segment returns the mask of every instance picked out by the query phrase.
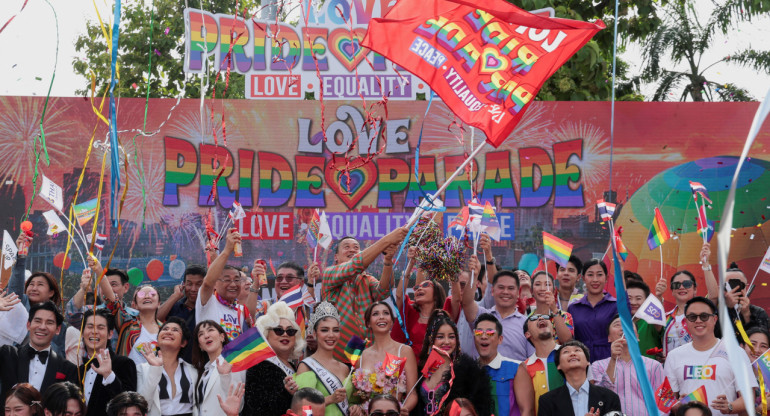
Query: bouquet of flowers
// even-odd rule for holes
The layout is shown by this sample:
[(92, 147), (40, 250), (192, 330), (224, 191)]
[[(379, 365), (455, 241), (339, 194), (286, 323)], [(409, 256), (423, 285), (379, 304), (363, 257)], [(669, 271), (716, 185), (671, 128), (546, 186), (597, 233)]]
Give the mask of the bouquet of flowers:
[(386, 393), (398, 397), (398, 393), (406, 393), (406, 377), (404, 371), (391, 371), (392, 367), (389, 369), (387, 364), (381, 363), (376, 366), (374, 371), (367, 369), (360, 368), (355, 371), (352, 378), (353, 385), (356, 390), (355, 394), (363, 401), (367, 401), (374, 395)]

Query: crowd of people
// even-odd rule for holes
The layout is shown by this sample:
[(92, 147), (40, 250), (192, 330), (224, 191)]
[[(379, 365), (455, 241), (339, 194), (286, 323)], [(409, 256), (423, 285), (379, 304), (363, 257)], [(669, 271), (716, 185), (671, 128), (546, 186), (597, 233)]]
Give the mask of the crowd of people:
[[(408, 230), (400, 227), (365, 248), (348, 236), (336, 242), (333, 265), (282, 263), (275, 270), (274, 298), (264, 300), (259, 275), (267, 274), (264, 264), (255, 260), (251, 274), (229, 264), (241, 237), (235, 230), (228, 232), (224, 246), (207, 267), (189, 266), (174, 293), (165, 301), (151, 284), (131, 289), (125, 270), (106, 269), (92, 256), (76, 293), (64, 303), (59, 283), (49, 272), (26, 273), (26, 257), (18, 256), (9, 283), (0, 297), (0, 389), (5, 400), (5, 416), (115, 416), (250, 415), (404, 416), (408, 415), (501, 416), (648, 414), (636, 372), (644, 370), (653, 390), (668, 382), (674, 397), (684, 397), (704, 386), (707, 399), (674, 406), (670, 414), (688, 416), (743, 414), (747, 406), (736, 387), (734, 367), (748, 368), (770, 347), (767, 312), (750, 303), (746, 277), (736, 266), (728, 269), (725, 299), (735, 327), (745, 330), (746, 338), (738, 336), (747, 354), (730, 363), (717, 321), (718, 284), (711, 267), (709, 245), (703, 244), (700, 271), (679, 270), (671, 277), (658, 276), (653, 291), (637, 273), (625, 271), (625, 292), (633, 315), (651, 293), (662, 300), (668, 290), (675, 304), (660, 327), (639, 319), (634, 322), (644, 369), (634, 366), (618, 312), (617, 299), (608, 292), (608, 267), (599, 259), (582, 260), (574, 256), (556, 272), (511, 270), (496, 262), (488, 236), (480, 236), (480, 256), (470, 255), (465, 268), (451, 281), (433, 279), (431, 271), (412, 266), (420, 247), (409, 247), (408, 265), (399, 280), (394, 274), (394, 257)], [(239, 372), (222, 355), (225, 346), (255, 326), (275, 355)], [(352, 354), (344, 347), (357, 338), (365, 340), (363, 352)], [(292, 308), (284, 297), (300, 289), (303, 305)], [(757, 392), (754, 406), (762, 407), (760, 384), (752, 380)], [(17, 243), (28, 245), (32, 237), (22, 234)], [(706, 288), (698, 287), (695, 274), (702, 275)], [(382, 270), (373, 270), (378, 257), (383, 256)]]

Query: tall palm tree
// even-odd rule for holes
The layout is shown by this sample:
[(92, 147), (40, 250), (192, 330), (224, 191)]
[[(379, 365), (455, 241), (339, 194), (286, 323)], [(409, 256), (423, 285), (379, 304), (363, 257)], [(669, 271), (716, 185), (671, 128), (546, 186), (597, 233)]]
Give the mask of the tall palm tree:
[[(713, 74), (706, 74), (716, 63), (729, 62), (751, 68), (759, 72), (770, 73), (770, 51), (762, 51), (751, 48), (736, 52), (714, 62), (703, 63), (703, 53), (713, 46), (714, 37), (720, 33), (726, 35), (730, 33), (741, 24), (770, 11), (770, 0), (711, 0), (713, 9), (705, 23), (701, 23), (695, 4), (702, 6), (707, 0), (672, 0), (662, 7), (666, 16), (663, 23), (656, 32), (647, 37), (643, 42), (644, 59), (642, 77), (645, 82), (658, 84), (651, 101), (664, 101), (675, 88), (684, 87), (678, 100), (709, 101), (749, 101), (753, 100), (747, 91), (732, 84), (716, 81)], [(679, 71), (664, 68), (662, 61), (666, 58), (670, 58), (676, 66), (684, 61), (687, 69)]]

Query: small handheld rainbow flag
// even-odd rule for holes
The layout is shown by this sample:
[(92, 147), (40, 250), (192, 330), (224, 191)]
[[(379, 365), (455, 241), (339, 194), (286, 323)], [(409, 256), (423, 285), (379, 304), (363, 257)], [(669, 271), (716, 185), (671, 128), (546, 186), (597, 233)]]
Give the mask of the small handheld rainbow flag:
[(261, 335), (256, 327), (252, 327), (230, 342), (223, 348), (222, 355), (228, 363), (232, 365), (232, 372), (244, 371), (265, 360), (276, 355), (265, 340)]
[(652, 250), (666, 242), (670, 238), (670, 234), (668, 229), (658, 208), (656, 206), (654, 213), (654, 219), (648, 237), (648, 245), (651, 251)]
[(679, 401), (680, 404), (684, 404), (693, 401), (702, 402), (700, 403), (708, 404), (707, 395), (705, 385), (703, 385), (691, 393), (681, 398)]
[(355, 367), (355, 365), (360, 358), (362, 352), (365, 348), (366, 342), (359, 337), (354, 335), (347, 344), (343, 352), (350, 362), (352, 367)]
[(562, 266), (566, 266), (569, 260), (573, 247), (574, 246), (560, 239), (559, 238), (544, 231), (543, 235), (544, 257), (553, 260)]
[(621, 260), (626, 261), (628, 256), (628, 251), (626, 247), (623, 243), (619, 232), (614, 233), (615, 245), (617, 249), (618, 255), (623, 259)]

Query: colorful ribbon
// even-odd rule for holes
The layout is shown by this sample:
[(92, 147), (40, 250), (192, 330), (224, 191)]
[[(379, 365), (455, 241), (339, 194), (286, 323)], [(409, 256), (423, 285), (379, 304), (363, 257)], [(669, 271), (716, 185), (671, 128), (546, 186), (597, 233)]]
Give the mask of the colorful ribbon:
[(111, 215), (113, 222), (113, 226), (118, 226), (118, 215), (115, 202), (116, 200), (116, 193), (120, 186), (120, 162), (119, 145), (117, 135), (116, 108), (114, 90), (117, 83), (116, 74), (119, 39), (119, 29), (121, 14), (121, 0), (115, 0), (111, 43), (112, 50), (111, 55), (111, 79), (109, 92), (110, 96), (109, 108), (110, 130), (111, 171), (111, 187), (110, 191), (111, 211)]

